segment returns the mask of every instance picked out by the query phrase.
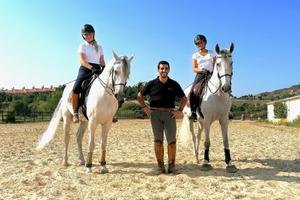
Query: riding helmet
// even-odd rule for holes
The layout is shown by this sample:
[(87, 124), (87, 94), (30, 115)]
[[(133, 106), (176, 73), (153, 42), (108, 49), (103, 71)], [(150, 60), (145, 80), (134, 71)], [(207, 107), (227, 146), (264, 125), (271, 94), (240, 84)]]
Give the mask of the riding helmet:
[(201, 40), (205, 42), (206, 44), (207, 42), (207, 40), (205, 36), (200, 34), (197, 34), (194, 39), (194, 44), (197, 45)]
[(81, 34), (94, 33), (95, 33), (95, 31), (92, 25), (88, 24), (87, 24), (83, 25), (83, 26), (81, 30)]

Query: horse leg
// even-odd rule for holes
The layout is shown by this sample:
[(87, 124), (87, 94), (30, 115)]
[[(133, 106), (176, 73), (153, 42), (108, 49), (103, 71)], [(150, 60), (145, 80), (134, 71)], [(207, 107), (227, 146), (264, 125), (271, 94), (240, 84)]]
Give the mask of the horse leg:
[(199, 121), (198, 128), (198, 132), (195, 139), (196, 141), (195, 148), (194, 146), (195, 150), (195, 151), (197, 163), (198, 164), (200, 163), (199, 156), (199, 150), (201, 138), (201, 134), (203, 130), (203, 124), (200, 122)]
[(64, 166), (68, 166), (69, 165), (68, 162), (68, 147), (70, 139), (70, 129), (71, 115), (65, 115), (63, 118), (63, 124), (64, 134), (65, 150), (63, 159), (63, 163), (62, 163)]
[(195, 132), (194, 131), (194, 123), (192, 122), (190, 122), (190, 128), (192, 135), (193, 145), (194, 149), (194, 153), (196, 160), (197, 163), (199, 163), (199, 155), (198, 150), (197, 146), (198, 148), (197, 141), (198, 143)]
[(92, 159), (93, 151), (95, 147), (95, 133), (97, 125), (94, 121), (94, 119), (90, 119), (89, 123), (88, 124), (89, 135), (88, 142), (88, 150), (86, 162), (86, 172), (90, 173), (91, 171), (92, 173)]
[(202, 166), (202, 170), (206, 170), (205, 171), (212, 169), (211, 165), (209, 163), (210, 159), (209, 161), (209, 155), (210, 141), (210, 137), (209, 132), (210, 134), (210, 128), (211, 122), (209, 122), (206, 118), (204, 121), (205, 140), (204, 145), (205, 152), (204, 150), (204, 158)]
[(225, 157), (225, 162), (227, 165), (227, 172), (231, 173), (235, 173), (237, 170), (237, 168), (232, 163), (230, 153), (229, 147), (228, 134), (228, 126), (229, 120), (227, 114), (226, 116), (220, 119), (219, 122), (221, 126), (224, 149)]
[(85, 121), (81, 121), (79, 128), (76, 135), (77, 137), (78, 152), (79, 152), (80, 165), (85, 165), (85, 161), (82, 150), (82, 144), (83, 136), (88, 124), (89, 123)]
[(102, 174), (107, 173), (109, 172), (106, 166), (106, 150), (107, 140), (108, 132), (111, 127), (111, 122), (103, 125), (102, 126), (101, 138), (100, 145), (99, 157), (100, 169), (100, 173)]

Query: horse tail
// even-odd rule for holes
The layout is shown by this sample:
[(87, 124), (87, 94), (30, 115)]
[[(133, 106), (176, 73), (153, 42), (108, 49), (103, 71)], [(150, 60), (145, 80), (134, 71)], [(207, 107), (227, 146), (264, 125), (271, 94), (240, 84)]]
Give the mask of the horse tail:
[(46, 131), (43, 133), (39, 140), (38, 144), (36, 148), (36, 150), (40, 150), (42, 149), (54, 138), (56, 130), (57, 130), (60, 120), (62, 117), (61, 105), (62, 103), (62, 98), (61, 98), (54, 112), (48, 127)]
[(191, 140), (191, 136), (193, 135), (193, 122), (189, 119), (188, 114), (184, 112), (181, 126), (179, 133), (179, 141), (182, 145), (187, 146)]

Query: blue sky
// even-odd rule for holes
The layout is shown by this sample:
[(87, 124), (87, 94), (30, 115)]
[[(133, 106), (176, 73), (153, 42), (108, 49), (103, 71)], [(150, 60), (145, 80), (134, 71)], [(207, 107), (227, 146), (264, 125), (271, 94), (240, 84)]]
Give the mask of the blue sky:
[(231, 41), (236, 45), (233, 54), (234, 66), (233, 95), (238, 97), (243, 95), (252, 94), (289, 87), (300, 83), (300, 66), (298, 61), (300, 44), (300, 1), (294, 0), (277, 1), (267, 0), (257, 0), (247, 1), (233, 0), (229, 1), (219, 0), (212, 1), (192, 0), (188, 1), (160, 0), (145, 1), (141, 0), (118, 0), (88, 1), (54, 0), (50, 1), (30, 0), (0, 0), (0, 87), (5, 89), (26, 87), (57, 86), (76, 79), (79, 66), (77, 51), (79, 44), (83, 42), (80, 33), (81, 26), (86, 23), (92, 24), (96, 30), (96, 39), (103, 46), (106, 62), (111, 59), (113, 50), (120, 55), (134, 55), (130, 78), (129, 85), (147, 81), (157, 76), (156, 66), (159, 60), (168, 60), (171, 65), (170, 77), (178, 81), (184, 89), (193, 81), (195, 75), (191, 69), (191, 55), (197, 51), (193, 43), (194, 36), (199, 33), (206, 35), (208, 41), (207, 48), (213, 50), (217, 42), (223, 48), (228, 48)]

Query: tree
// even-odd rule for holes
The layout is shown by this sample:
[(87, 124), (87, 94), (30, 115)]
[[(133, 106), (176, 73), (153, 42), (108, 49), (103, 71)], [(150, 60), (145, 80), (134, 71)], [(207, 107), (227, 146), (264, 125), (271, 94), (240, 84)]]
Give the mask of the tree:
[(276, 118), (286, 118), (287, 116), (287, 107), (285, 103), (279, 102), (275, 102), (274, 105), (274, 113)]

